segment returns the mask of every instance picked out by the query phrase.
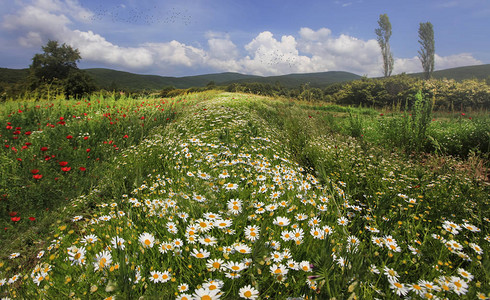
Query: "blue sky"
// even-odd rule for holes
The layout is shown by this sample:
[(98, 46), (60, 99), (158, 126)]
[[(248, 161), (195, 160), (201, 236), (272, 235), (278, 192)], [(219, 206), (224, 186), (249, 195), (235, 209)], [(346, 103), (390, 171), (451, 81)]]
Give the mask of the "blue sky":
[(50, 39), (68, 44), (80, 50), (82, 58), (79, 68), (102, 67), (144, 74), (155, 74), (169, 76), (181, 76), (223, 72), (238, 72), (248, 74), (264, 75), (332, 71), (349, 71), (360, 75), (377, 76), (382, 75), (382, 60), (374, 31), (380, 14), (388, 14), (393, 30), (390, 43), (395, 61), (394, 74), (405, 72), (420, 72), (422, 68), (417, 56), (419, 23), (430, 21), (434, 26), (436, 53), (436, 69), (490, 63), (490, 0), (331, 0), (171, 0), (165, 1), (143, 0), (88, 0), (0, 0), (0, 67), (27, 68), (34, 54), (42, 52), (41, 47)]

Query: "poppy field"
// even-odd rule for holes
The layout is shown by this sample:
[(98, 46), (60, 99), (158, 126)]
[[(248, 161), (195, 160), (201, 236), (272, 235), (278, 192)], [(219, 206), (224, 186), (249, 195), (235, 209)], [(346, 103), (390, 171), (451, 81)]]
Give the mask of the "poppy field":
[(0, 265), (0, 297), (10, 299), (394, 299), (488, 299), (490, 295), (490, 229), (489, 189), (486, 183), (457, 167), (458, 161), (446, 157), (444, 166), (424, 164), (400, 153), (335, 130), (327, 112), (289, 101), (236, 93), (209, 91), (172, 98), (118, 99), (95, 96), (82, 100), (59, 100), (47, 102), (10, 102), (1, 104), (0, 201), (1, 242)]

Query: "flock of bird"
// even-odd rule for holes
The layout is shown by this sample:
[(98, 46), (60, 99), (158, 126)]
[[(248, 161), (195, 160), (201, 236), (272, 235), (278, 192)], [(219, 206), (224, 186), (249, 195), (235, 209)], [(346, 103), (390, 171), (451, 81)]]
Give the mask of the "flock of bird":
[[(137, 7), (131, 7), (122, 4), (110, 7), (100, 5), (94, 9), (91, 9), (92, 13), (88, 18), (89, 21), (111, 21), (117, 23), (125, 23), (137, 25), (152, 25), (152, 26), (164, 24), (190, 25), (192, 22), (192, 18), (187, 9), (182, 10), (174, 7), (165, 10), (156, 5), (147, 8)], [(284, 53), (276, 49), (272, 50), (259, 47), (254, 56), (264, 65), (272, 66), (287, 63), (291, 69), (295, 65), (296, 55), (294, 52)]]
[(98, 7), (92, 10), (92, 15), (87, 18), (91, 21), (109, 20), (113, 22), (120, 22), (132, 24), (145, 25), (172, 24), (179, 23), (187, 26), (191, 24), (192, 19), (187, 10), (181, 10), (174, 8), (165, 11), (156, 5), (148, 8), (139, 8), (141, 7), (131, 8), (124, 5), (119, 5), (111, 7), (107, 7), (100, 5)]
[(284, 63), (288, 63), (290, 68), (292, 68), (296, 59), (296, 54), (292, 52), (286, 53), (284, 53), (276, 49), (272, 51), (259, 47), (256, 51), (256, 56), (262, 64), (265, 64), (271, 66), (280, 64)]

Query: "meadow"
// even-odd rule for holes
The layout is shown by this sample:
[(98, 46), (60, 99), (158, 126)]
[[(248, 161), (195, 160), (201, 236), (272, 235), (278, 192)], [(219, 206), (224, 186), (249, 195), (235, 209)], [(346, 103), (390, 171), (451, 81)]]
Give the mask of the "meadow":
[(387, 111), (310, 103), (238, 93), (208, 91), (171, 98), (118, 98), (95, 95), (81, 100), (21, 101), (0, 103), (1, 170), (0, 185), (0, 297), (14, 299), (396, 299), (488, 299), (490, 295), (490, 210), (487, 172), (489, 147), (490, 118), (487, 112), (430, 112), (422, 101), (412, 111), (393, 110)]

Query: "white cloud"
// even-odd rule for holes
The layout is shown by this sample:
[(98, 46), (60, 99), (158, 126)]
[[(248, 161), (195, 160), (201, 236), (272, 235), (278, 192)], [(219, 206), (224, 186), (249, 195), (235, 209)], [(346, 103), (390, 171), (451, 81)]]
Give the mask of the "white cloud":
[[(62, 43), (66, 43), (80, 50), (83, 60), (100, 63), (109, 67), (125, 69), (133, 71), (157, 70), (161, 73), (178, 70), (181, 74), (191, 70), (203, 70), (214, 72), (232, 71), (260, 75), (278, 75), (282, 74), (333, 71), (348, 71), (361, 75), (382, 76), (382, 60), (378, 43), (375, 39), (364, 40), (344, 34), (336, 37), (328, 27), (315, 30), (305, 27), (300, 29), (297, 36), (289, 35), (275, 37), (272, 32), (262, 31), (242, 48), (237, 46), (232, 40), (229, 34), (209, 31), (204, 35), (207, 39), (207, 47), (187, 45), (176, 40), (161, 42), (153, 42), (127, 47), (115, 44), (96, 32), (76, 29), (78, 22), (84, 22), (92, 16), (91, 12), (80, 6), (77, 0), (34, 0), (27, 4), (23, 4), (16, 13), (3, 16), (2, 29), (16, 33), (18, 44), (23, 47), (40, 47), (49, 39), (57, 40)], [(443, 57), (436, 55), (435, 60), (436, 69), (441, 69), (467, 65), (482, 64), (469, 53), (463, 53)], [(405, 72), (418, 72), (422, 70), (420, 62), (416, 56), (411, 58), (395, 58), (394, 74)]]

